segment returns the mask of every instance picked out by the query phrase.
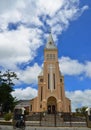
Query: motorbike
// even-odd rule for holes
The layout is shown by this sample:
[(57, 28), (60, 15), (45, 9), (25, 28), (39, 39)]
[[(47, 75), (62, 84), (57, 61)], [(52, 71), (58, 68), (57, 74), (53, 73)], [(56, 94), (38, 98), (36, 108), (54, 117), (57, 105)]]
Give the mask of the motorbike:
[(19, 128), (20, 129), (25, 130), (25, 115), (22, 115), (21, 113), (21, 109), (16, 109), (14, 110), (13, 119), (13, 129)]
[(24, 130), (25, 130), (25, 121), (22, 115), (18, 121), (17, 119), (15, 126), (16, 128), (20, 128)]

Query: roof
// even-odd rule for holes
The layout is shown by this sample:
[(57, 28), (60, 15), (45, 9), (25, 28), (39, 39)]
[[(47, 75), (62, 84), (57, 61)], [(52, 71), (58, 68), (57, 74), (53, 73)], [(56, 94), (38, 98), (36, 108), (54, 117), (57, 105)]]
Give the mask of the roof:
[(50, 32), (47, 43), (45, 47), (45, 49), (57, 49), (56, 45), (54, 43), (51, 32)]
[(18, 104), (14, 107), (17, 108), (18, 108), (26, 106), (30, 106), (30, 100), (19, 100)]

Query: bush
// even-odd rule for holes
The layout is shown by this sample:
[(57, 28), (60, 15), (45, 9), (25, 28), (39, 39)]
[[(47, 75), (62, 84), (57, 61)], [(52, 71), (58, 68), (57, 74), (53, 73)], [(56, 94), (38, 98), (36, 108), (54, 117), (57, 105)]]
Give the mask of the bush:
[(8, 121), (12, 118), (12, 113), (8, 113), (4, 115), (4, 118), (7, 122)]

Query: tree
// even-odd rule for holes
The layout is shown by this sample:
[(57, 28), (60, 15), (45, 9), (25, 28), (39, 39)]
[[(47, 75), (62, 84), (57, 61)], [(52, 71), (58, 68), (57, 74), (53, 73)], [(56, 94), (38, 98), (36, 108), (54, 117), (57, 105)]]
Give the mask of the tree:
[(76, 108), (76, 111), (77, 115), (85, 116), (86, 112), (87, 106), (84, 106), (80, 108)]
[(13, 88), (14, 84), (13, 80), (17, 79), (18, 80), (16, 73), (9, 70), (3, 73), (0, 71), (0, 104), (2, 104), (3, 110), (5, 112), (9, 112), (9, 110), (12, 111), (16, 103), (16, 98), (14, 98), (11, 94), (12, 90), (13, 91), (15, 90)]
[(81, 113), (84, 115), (86, 114), (86, 109), (89, 107), (86, 106), (82, 106), (84, 107), (80, 108)]
[(3, 74), (3, 79), (4, 83), (5, 83), (11, 86), (12, 87), (14, 85), (13, 80), (16, 79), (18, 80), (16, 73), (9, 70), (4, 73)]
[(76, 110), (76, 113), (80, 113), (80, 108), (76, 108), (75, 112)]

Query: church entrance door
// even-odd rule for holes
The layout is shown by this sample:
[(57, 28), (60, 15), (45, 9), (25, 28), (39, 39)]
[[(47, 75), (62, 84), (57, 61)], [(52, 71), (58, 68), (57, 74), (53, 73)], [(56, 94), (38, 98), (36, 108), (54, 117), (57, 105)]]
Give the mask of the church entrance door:
[(52, 106), (48, 105), (48, 114), (51, 114), (51, 107)]
[(55, 111), (55, 105), (52, 105), (52, 113), (55, 113), (56, 109)]
[(56, 100), (57, 99), (53, 97), (49, 97), (47, 103), (47, 108), (48, 114), (54, 114), (56, 111), (57, 105)]

